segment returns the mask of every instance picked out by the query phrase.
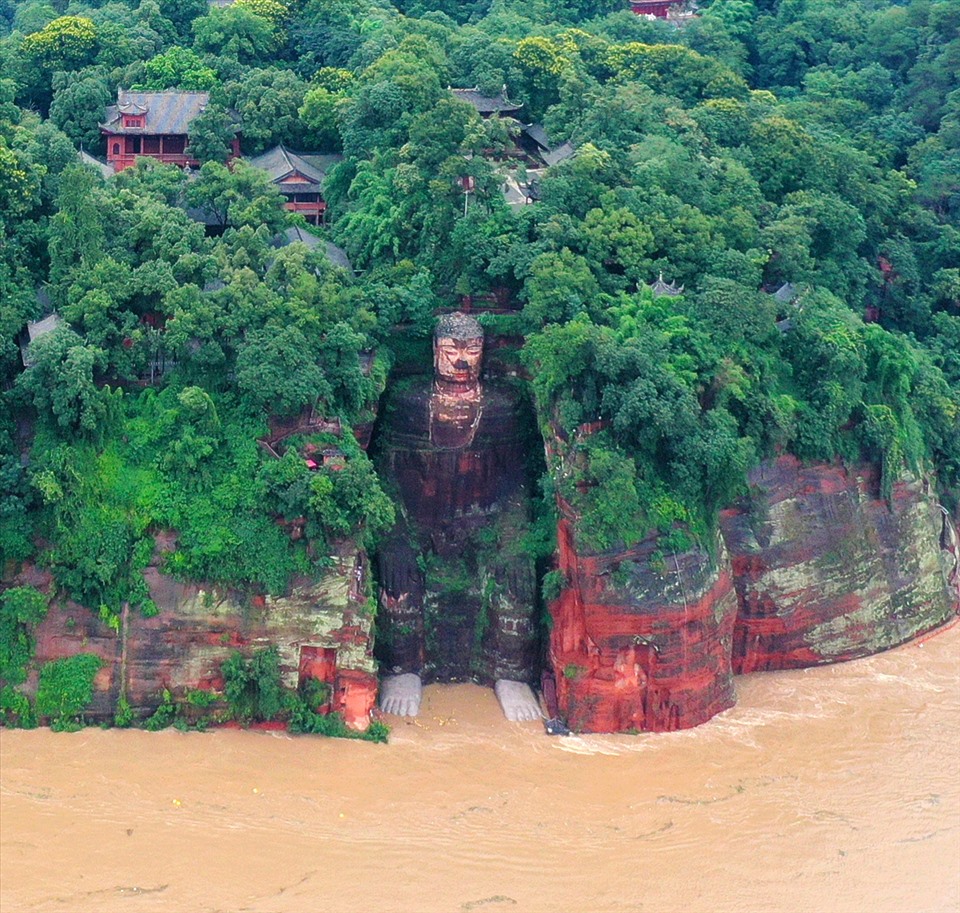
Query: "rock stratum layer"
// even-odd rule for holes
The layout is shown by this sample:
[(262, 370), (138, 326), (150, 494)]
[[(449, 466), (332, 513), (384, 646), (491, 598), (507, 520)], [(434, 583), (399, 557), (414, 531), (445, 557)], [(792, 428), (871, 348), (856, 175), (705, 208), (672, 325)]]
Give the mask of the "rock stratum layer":
[(851, 659), (895, 647), (944, 623), (957, 611), (956, 556), (952, 525), (925, 482), (914, 480), (896, 482), (889, 503), (877, 496), (878, 482), (875, 470), (866, 466), (845, 467), (838, 464), (801, 465), (795, 458), (786, 456), (759, 466), (750, 476), (751, 494), (721, 515), (721, 527), (732, 561), (739, 606), (733, 644), (733, 669), (737, 673), (802, 667)]

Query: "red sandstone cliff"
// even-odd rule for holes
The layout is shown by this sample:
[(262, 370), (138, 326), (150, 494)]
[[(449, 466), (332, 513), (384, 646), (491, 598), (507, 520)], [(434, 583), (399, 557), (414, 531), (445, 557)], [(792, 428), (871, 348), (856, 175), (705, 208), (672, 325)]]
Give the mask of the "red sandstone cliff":
[[(298, 581), (284, 597), (245, 597), (238, 593), (175, 581), (152, 567), (145, 572), (151, 595), (160, 609), (159, 615), (146, 619), (136, 611), (125, 611), (117, 633), (90, 610), (71, 602), (54, 603), (36, 632), (36, 664), (80, 653), (95, 653), (105, 661), (95, 683), (94, 701), (86, 716), (94, 720), (112, 720), (122, 693), (137, 716), (144, 717), (157, 708), (164, 688), (179, 696), (192, 689), (217, 691), (223, 686), (219, 667), (235, 649), (244, 652), (273, 645), (279, 648), (284, 684), (294, 688), (305, 678), (316, 678), (331, 686), (330, 710), (342, 713), (348, 726), (365, 731), (376, 698), (377, 680), (372, 653), (372, 616), (365, 594), (365, 555), (347, 549), (318, 581)], [(30, 570), (20, 581), (47, 588), (50, 578)]]
[(730, 674), (807, 666), (850, 659), (893, 647), (943, 624), (960, 610), (960, 574), (956, 531), (924, 481), (897, 482), (890, 504), (878, 497), (876, 472), (864, 465), (849, 469), (833, 463), (804, 467), (793, 457), (765, 463), (750, 475), (751, 494), (721, 516), (721, 538), (714, 557), (697, 548), (674, 556), (651, 536), (631, 549), (587, 555), (576, 539), (576, 516), (566, 503), (559, 501), (558, 566), (566, 584), (551, 606), (550, 661), (556, 676), (558, 710), (577, 731), (670, 730), (699, 724), (734, 703)]
[(897, 482), (890, 504), (878, 497), (876, 474), (870, 467), (819, 464), (806, 467), (787, 455), (758, 467), (750, 476), (751, 494), (721, 516), (721, 528), (732, 558), (739, 608), (733, 643), (734, 672), (792, 668), (850, 659), (893, 647), (946, 622), (957, 610), (956, 553), (949, 551), (953, 531), (928, 486), (920, 481)]
[(600, 555), (579, 554), (570, 515), (561, 518), (558, 531), (558, 564), (566, 582), (562, 593), (549, 607), (551, 616), (550, 659), (556, 674), (558, 707), (573, 730), (592, 732), (636, 730), (665, 731), (695, 726), (734, 704), (730, 651), (736, 605), (729, 564), (719, 539), (715, 557), (699, 547), (679, 554), (660, 554), (654, 536), (629, 549)]

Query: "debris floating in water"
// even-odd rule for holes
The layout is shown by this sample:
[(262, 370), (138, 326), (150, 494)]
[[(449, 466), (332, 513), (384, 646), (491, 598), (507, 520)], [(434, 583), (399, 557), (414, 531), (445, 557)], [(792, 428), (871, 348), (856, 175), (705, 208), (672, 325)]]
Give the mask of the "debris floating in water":
[(554, 717), (544, 721), (545, 732), (549, 735), (565, 736), (570, 735), (570, 730), (562, 720), (558, 717)]

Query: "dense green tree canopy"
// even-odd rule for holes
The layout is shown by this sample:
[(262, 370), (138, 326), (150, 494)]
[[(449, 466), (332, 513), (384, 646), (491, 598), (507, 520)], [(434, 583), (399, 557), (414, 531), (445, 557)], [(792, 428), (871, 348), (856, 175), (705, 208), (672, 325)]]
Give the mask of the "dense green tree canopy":
[[(620, 0), (451, 3), (447, 0), (242, 0), (223, 8), (202, 2), (30, 3), (0, 6), (0, 363), (3, 385), (0, 439), (27, 456), (0, 462), (0, 543), (18, 558), (45, 541), (60, 584), (87, 600), (145, 602), (136, 585), (153, 529), (166, 525), (181, 531), (170, 570), (277, 590), (324, 551), (323, 540), (387, 528), (393, 511), (366, 457), (345, 432), (346, 471), (309, 471), (294, 442), (274, 459), (256, 441), (274, 423), (313, 409), (349, 424), (371, 420), (390, 357), (414, 359), (438, 311), (470, 298), (495, 304), (490, 331), (522, 339), (524, 365), (545, 431), (567, 442), (553, 469), (559, 494), (580, 510), (584, 540), (599, 549), (634, 540), (654, 527), (671, 536), (705, 535), (757, 460), (786, 451), (805, 459), (869, 459), (881, 466), (885, 493), (904, 470), (936, 471), (944, 499), (955, 505), (960, 487), (960, 11), (952, 0), (883, 4), (865, 0), (712, 0), (682, 26), (635, 17)], [(75, 160), (74, 149), (103, 152), (99, 123), (118, 86), (211, 91), (211, 103), (190, 128), (190, 150), (203, 165), (194, 174), (146, 161), (108, 180)], [(280, 144), (305, 153), (342, 153), (323, 178), (328, 224), (316, 232), (345, 249), (357, 273), (332, 265), (322, 244), (288, 244), (284, 230), (301, 224), (263, 173), (229, 159), (236, 123), (246, 157)], [(473, 87), (523, 105), (515, 117), (480, 114), (447, 87)], [(31, 345), (32, 368), (23, 369), (18, 344), (27, 322), (43, 315), (50, 301), (65, 324)], [(534, 121), (573, 153), (543, 168), (521, 129)], [(295, 543), (281, 524), (303, 518), (309, 542)], [(661, 276), (684, 293), (655, 296), (650, 287)], [(81, 492), (71, 472), (91, 479)]]

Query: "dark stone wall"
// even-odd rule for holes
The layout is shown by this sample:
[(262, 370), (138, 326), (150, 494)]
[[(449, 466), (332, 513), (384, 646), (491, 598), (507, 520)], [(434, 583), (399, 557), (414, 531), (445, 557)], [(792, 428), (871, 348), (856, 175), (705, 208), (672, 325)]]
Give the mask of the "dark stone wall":
[(484, 383), (481, 415), (471, 442), (463, 447), (436, 446), (430, 442), (430, 379), (425, 379), (389, 395), (388, 404), (377, 445), (379, 453), (378, 469), (394, 488), (412, 523), (430, 531), (441, 530), (483, 512), (494, 511), (517, 491), (525, 487), (529, 440), (532, 417), (524, 414), (524, 406), (515, 391), (491, 381)]

